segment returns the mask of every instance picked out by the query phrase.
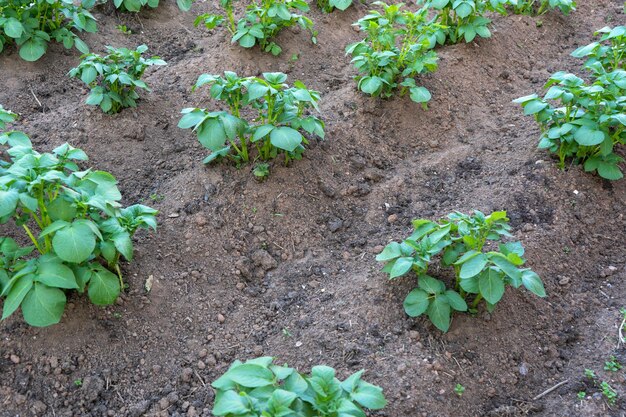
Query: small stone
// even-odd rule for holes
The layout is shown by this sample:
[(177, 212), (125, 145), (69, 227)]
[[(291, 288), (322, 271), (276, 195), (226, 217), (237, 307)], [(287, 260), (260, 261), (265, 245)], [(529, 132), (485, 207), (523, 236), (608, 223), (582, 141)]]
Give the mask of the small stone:
[(570, 282), (570, 278), (568, 277), (562, 277), (558, 282), (558, 284), (562, 286), (566, 285)]
[(243, 290), (245, 288), (245, 284), (241, 282), (240, 282), (236, 284), (236, 288), (239, 290)]
[(418, 340), (420, 339), (420, 335), (419, 332), (412, 330), (410, 331), (409, 332), (409, 337), (414, 340)]
[(528, 373), (528, 364), (524, 362), (522, 362), (519, 367), (519, 373), (524, 376), (526, 376)]
[(446, 391), (444, 390), (446, 389), (442, 389), (438, 391), (439, 395), (444, 395)]
[(159, 406), (161, 410), (166, 410), (169, 406), (170, 404), (168, 399), (164, 397), (165, 398), (161, 398), (159, 402)]
[(255, 251), (251, 256), (252, 261), (258, 266), (262, 268), (265, 272), (266, 271), (276, 268), (278, 265), (277, 261), (264, 249), (260, 249)]
[(206, 349), (202, 349), (199, 353), (199, 355), (198, 353), (199, 358), (205, 358), (208, 354), (208, 350)]
[(194, 406), (190, 406), (187, 411), (187, 416), (190, 417), (195, 417), (199, 416), (198, 412), (197, 412), (195, 407)]
[(34, 415), (39, 416), (44, 415), (47, 409), (47, 405), (42, 402), (43, 401), (38, 400), (33, 403), (31, 410), (32, 411)]
[(393, 223), (397, 222), (398, 218), (398, 215), (396, 214), (391, 214), (387, 219), (387, 220), (389, 223)]
[(339, 230), (343, 226), (343, 222), (342, 220), (338, 218), (334, 218), (328, 222), (328, 229), (333, 233), (334, 233)]
[(217, 319), (219, 323), (223, 323), (225, 320), (225, 318), (221, 313), (217, 315)]
[(200, 214), (197, 214), (195, 218), (195, 223), (196, 225), (201, 227), (206, 225), (208, 222), (205, 216)]
[(190, 368), (184, 368), (182, 371), (181, 376), (181, 380), (184, 382), (190, 382), (192, 378), (193, 374), (193, 370)]
[(14, 364), (19, 364), (20, 362), (20, 357), (14, 354), (11, 354), (10, 357), (10, 361)]
[(209, 366), (215, 366), (217, 362), (216, 363), (216, 358), (212, 355), (208, 355), (205, 360), (205, 363)]
[(202, 370), (206, 368), (206, 364), (202, 361), (200, 361), (202, 360), (198, 361), (197, 365), (198, 369)]

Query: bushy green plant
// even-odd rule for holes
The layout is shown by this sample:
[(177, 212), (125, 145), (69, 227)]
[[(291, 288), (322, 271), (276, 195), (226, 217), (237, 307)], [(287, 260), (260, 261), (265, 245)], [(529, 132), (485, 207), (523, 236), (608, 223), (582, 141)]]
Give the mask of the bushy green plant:
[[(138, 12), (144, 7), (157, 8), (159, 4), (159, 0), (113, 0), (114, 7), (121, 11)], [(191, 7), (194, 0), (175, 0), (180, 10), (184, 11), (188, 11)], [(88, 0), (93, 4), (95, 4), (96, 0)]]
[[(184, 129), (193, 128), (201, 144), (212, 152), (203, 162), (208, 163), (218, 158), (227, 157), (239, 163), (251, 161), (250, 147), (256, 148), (260, 160), (265, 161), (274, 158), (280, 153), (284, 154), (286, 163), (293, 159), (300, 159), (308, 140), (301, 132), (324, 138), (324, 123), (316, 117), (308, 114), (308, 110), (313, 109), (318, 110), (319, 92), (307, 89), (301, 81), (295, 81), (293, 88), (286, 85), (287, 75), (280, 73), (264, 73), (262, 77), (239, 77), (235, 72), (225, 72), (223, 76), (204, 74), (199, 77), (194, 89), (207, 85), (210, 89), (210, 94), (213, 99), (223, 101), (228, 107), (229, 111), (210, 111), (198, 108), (189, 108), (182, 110), (183, 116), (177, 126)], [(256, 116), (250, 120), (245, 118), (249, 111), (256, 112)]]
[(618, 165), (624, 159), (614, 152), (615, 145), (626, 144), (626, 70), (615, 70), (597, 76), (591, 84), (571, 73), (561, 72), (554, 73), (544, 87), (549, 89), (542, 98), (535, 94), (519, 98), (513, 101), (522, 105), (526, 115), (533, 115), (541, 128), (539, 148), (548, 150), (559, 157), (559, 168), (564, 168), (566, 160), (571, 158), (574, 163), (583, 164), (585, 171), (592, 172), (597, 171), (602, 178), (616, 180), (622, 178), (623, 174)]
[[(279, 56), (283, 49), (274, 41), (275, 37), (285, 28), (298, 25), (304, 29), (311, 32), (313, 44), (317, 43), (317, 33), (313, 28), (313, 21), (297, 12), (309, 12), (308, 3), (304, 0), (253, 0), (246, 10), (245, 16), (238, 20), (236, 24), (233, 9), (233, 0), (220, 0), (220, 5), (225, 11), (229, 23), (228, 28), (232, 35), (232, 43), (236, 43), (245, 48), (251, 48), (258, 44), (262, 50)], [(211, 30), (225, 22), (224, 16), (213, 14), (202, 14), (195, 21), (194, 25), (204, 24), (207, 29)]]
[(8, 110), (4, 109), (2, 105), (0, 103), (0, 129), (4, 129), (6, 127), (6, 123), (14, 122), (17, 116), (17, 115)]
[(600, 36), (600, 40), (579, 48), (572, 52), (571, 55), (578, 58), (585, 58), (586, 60), (584, 67), (596, 74), (601, 74), (605, 72), (611, 72), (618, 69), (626, 70), (626, 26), (618, 26), (613, 28), (605, 27), (595, 32), (594, 36)]
[(328, 13), (332, 12), (335, 8), (344, 11), (353, 4), (353, 0), (317, 0), (318, 7), (325, 12)]
[(102, 56), (92, 53), (81, 56), (82, 60), (78, 67), (72, 69), (68, 75), (79, 78), (92, 89), (86, 101), (90, 105), (98, 105), (106, 113), (114, 114), (127, 107), (136, 107), (139, 96), (135, 90), (138, 88), (150, 91), (146, 83), (141, 79), (145, 71), (149, 66), (158, 65), (166, 65), (165, 61), (156, 56), (146, 59), (141, 55), (148, 50), (147, 45), (141, 45), (135, 50), (107, 46), (108, 55)]
[[(34, 326), (47, 326), (59, 322), (66, 303), (65, 290), (86, 291), (91, 301), (98, 305), (112, 304), (119, 295), (122, 285), (122, 276), (119, 266), (120, 256), (130, 261), (133, 257), (132, 237), (138, 228), (156, 228), (155, 210), (140, 204), (124, 208), (119, 203), (121, 196), (113, 176), (105, 171), (86, 170), (80, 171), (77, 162), (87, 161), (87, 154), (65, 143), (49, 153), (41, 154), (34, 150), (28, 137), (19, 131), (0, 134), (0, 145), (7, 145), (8, 160), (0, 160), (0, 224), (5, 224), (12, 220), (17, 230), (21, 229), (25, 236), (16, 239), (0, 235), (0, 298), (4, 298), (2, 320), (20, 308), (26, 322)], [(19, 242), (28, 240), (31, 245), (23, 247)]]
[(552, 9), (559, 9), (563, 14), (567, 15), (571, 12), (576, 10), (576, 2), (573, 0), (507, 0), (507, 3), (515, 14), (522, 14), (541, 15)]
[[(444, 332), (448, 330), (453, 312), (475, 311), (479, 303), (484, 299), (488, 311), (492, 311), (503, 296), (507, 284), (517, 288), (523, 286), (540, 297), (546, 296), (542, 281), (536, 273), (527, 268), (522, 268), (525, 262), (523, 246), (518, 242), (500, 243), (496, 249), (495, 244), (510, 236), (508, 220), (504, 211), (494, 212), (487, 216), (476, 210), (472, 216), (456, 212), (437, 222), (425, 219), (413, 220), (414, 233), (401, 243), (392, 242), (376, 257), (377, 261), (386, 263), (383, 270), (392, 280), (412, 271), (417, 275), (418, 287), (410, 292), (404, 301), (404, 309), (409, 316), (416, 317), (426, 313), (433, 324)], [(452, 268), (455, 278), (451, 285), (428, 275), (429, 267), (436, 257), (440, 257), (441, 266)], [(465, 302), (469, 297), (473, 298), (470, 306)]]
[(443, 44), (447, 42), (454, 44), (464, 40), (471, 43), (477, 35), (485, 39), (491, 37), (491, 32), (488, 27), (491, 22), (485, 15), (488, 12), (497, 12), (501, 14), (506, 14), (505, 6), (508, 0), (417, 0), (418, 4), (421, 4), (436, 12), (433, 21), (440, 25), (436, 38), (439, 44)]
[(421, 74), (435, 71), (437, 67), (437, 55), (432, 49), (436, 44), (436, 35), (442, 27), (428, 22), (427, 9), (422, 9), (415, 13), (403, 9), (403, 3), (389, 5), (379, 1), (373, 3), (383, 8), (383, 13), (373, 10), (355, 24), (366, 34), (366, 39), (349, 45), (346, 49), (347, 54), (353, 55), (352, 62), (360, 73), (356, 78), (359, 90), (373, 96), (391, 97), (396, 89), (400, 88), (400, 96), (408, 91), (411, 99), (426, 108), (426, 104), (431, 98), (430, 92), (424, 87), (416, 85), (415, 77)]
[(335, 369), (325, 366), (316, 366), (312, 368), (310, 376), (301, 375), (293, 367), (273, 365), (274, 357), (261, 357), (244, 362), (235, 361), (226, 373), (211, 384), (216, 390), (215, 403), (212, 412), (214, 416), (241, 417), (356, 417), (366, 417), (363, 409), (378, 410), (384, 408), (386, 402), (381, 388), (362, 380), (363, 371), (356, 372), (343, 381), (337, 379)]
[(8, 45), (15, 43), (19, 48), (19, 56), (26, 61), (35, 61), (45, 54), (49, 42), (53, 39), (63, 44), (68, 49), (75, 47), (82, 53), (89, 53), (89, 48), (73, 31), (96, 32), (96, 20), (83, 5), (77, 5), (71, 0), (0, 0), (0, 53)]

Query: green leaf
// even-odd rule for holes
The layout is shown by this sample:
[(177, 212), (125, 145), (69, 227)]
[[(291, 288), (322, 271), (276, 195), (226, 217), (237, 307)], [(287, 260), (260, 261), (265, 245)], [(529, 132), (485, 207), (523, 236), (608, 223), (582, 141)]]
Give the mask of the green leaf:
[(361, 380), (356, 389), (351, 395), (351, 398), (362, 406), (372, 410), (378, 410), (383, 408), (387, 403), (383, 395), (382, 388)]
[(19, 194), (17, 190), (9, 189), (11, 190), (5, 191), (0, 190), (0, 218), (7, 216), (12, 215), (16, 208), (19, 200)]
[(449, 329), (450, 323), (451, 308), (450, 306), (444, 297), (436, 297), (430, 304), (428, 310), (428, 316), (432, 323), (441, 331), (445, 332)]
[(115, 235), (112, 239), (116, 249), (123, 255), (126, 260), (131, 261), (133, 258), (133, 246), (131, 238), (129, 232), (125, 232)]
[(20, 305), (33, 285), (33, 275), (27, 275), (20, 278), (14, 283), (11, 289), (8, 293), (4, 301), (2, 319), (3, 320), (10, 316)]
[(588, 146), (592, 146), (597, 145), (603, 142), (605, 138), (605, 134), (603, 131), (591, 129), (584, 126), (579, 128), (574, 135), (574, 139), (581, 145)]
[(46, 51), (46, 44), (44, 41), (38, 40), (31, 38), (22, 45), (19, 50), (19, 54), (21, 58), (27, 61), (31, 62), (36, 61), (44, 55)]
[(505, 288), (501, 274), (490, 268), (478, 277), (478, 281), (480, 293), (486, 301), (492, 304), (496, 304), (503, 296)]
[(407, 257), (401, 257), (396, 260), (393, 266), (390, 271), (390, 279), (392, 279), (401, 276), (410, 271), (413, 264), (413, 258)]
[(224, 392), (218, 392), (215, 399), (214, 407), (212, 411), (213, 415), (218, 416), (225, 416), (229, 415), (238, 416), (244, 416), (250, 411), (243, 399), (243, 397), (239, 395), (233, 390), (229, 390)]
[(397, 242), (392, 242), (386, 246), (381, 253), (378, 254), (375, 259), (379, 262), (384, 262), (400, 257), (402, 254), (400, 247), (402, 246)]
[(13, 17), (9, 17), (4, 23), (4, 30), (6, 35), (12, 38), (17, 39), (21, 37), (24, 32), (24, 28), (21, 22), (17, 19)]
[(246, 363), (248, 364), (243, 364), (227, 372), (226, 375), (234, 382), (244, 387), (251, 388), (263, 387), (274, 384), (274, 376), (272, 372), (265, 367), (259, 365)]
[(62, 290), (55, 288), (51, 288), (41, 283), (35, 283), (24, 299), (21, 305), (23, 316), (26, 322), (32, 326), (39, 327), (43, 327), (58, 323), (63, 313), (66, 302), (66, 297)]
[(120, 291), (120, 284), (119, 279), (117, 276), (100, 265), (96, 264), (93, 266), (88, 288), (88, 296), (93, 303), (97, 305), (109, 305), (113, 304), (119, 295)]
[(428, 308), (430, 301), (428, 293), (421, 289), (414, 289), (408, 294), (403, 303), (404, 309), (407, 315), (411, 317), (416, 317), (424, 313)]
[(546, 297), (547, 295), (545, 289), (541, 280), (539, 276), (534, 272), (530, 270), (527, 270), (522, 273), (522, 282), (525, 287), (530, 291), (540, 297)]
[(52, 245), (55, 252), (62, 260), (74, 263), (80, 263), (88, 259), (92, 254), (96, 244), (95, 236), (92, 231), (87, 225), (79, 223), (73, 223), (56, 232), (52, 241)]
[(329, 5), (338, 9), (342, 11), (346, 10), (352, 3), (352, 0), (329, 0)]
[(54, 288), (75, 289), (79, 288), (77, 284), (76, 279), (72, 270), (66, 266), (60, 263), (50, 262), (43, 263), (40, 263), (35, 277), (35, 281), (40, 282)]
[(431, 94), (426, 88), (422, 87), (412, 87), (414, 88), (410, 88), (410, 96), (411, 100), (417, 103), (423, 103), (428, 102), (432, 98)]
[(623, 178), (623, 174), (620, 169), (617, 165), (604, 162), (600, 161), (597, 168), (598, 174), (603, 178), (610, 180), (618, 180)]
[(359, 87), (363, 93), (370, 94), (370, 95), (374, 94), (381, 88), (383, 83), (381, 77), (368, 77), (370, 76), (362, 78), (359, 83)]
[(480, 253), (462, 264), (460, 272), (460, 278), (465, 279), (470, 278), (479, 274), (483, 270), (487, 263), (488, 259), (486, 255)]
[(445, 284), (441, 281), (427, 275), (421, 275), (418, 280), (418, 287), (430, 294), (437, 294), (442, 293), (445, 289)]
[(519, 282), (521, 276), (521, 272), (508, 258), (501, 254), (493, 254), (491, 257), (491, 261), (503, 271), (507, 275), (514, 281)]
[(445, 294), (447, 298), (449, 304), (454, 310), (463, 312), (468, 310), (468, 307), (465, 301), (456, 291), (450, 290), (446, 290)]
[(293, 152), (301, 143), (303, 138), (301, 134), (293, 128), (287, 127), (279, 127), (274, 129), (270, 133), (270, 141), (272, 145), (280, 149), (285, 150), (289, 152)]

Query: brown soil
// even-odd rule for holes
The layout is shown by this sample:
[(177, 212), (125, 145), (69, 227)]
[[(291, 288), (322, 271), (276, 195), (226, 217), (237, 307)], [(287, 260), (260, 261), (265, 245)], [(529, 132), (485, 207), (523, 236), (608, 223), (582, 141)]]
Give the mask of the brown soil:
[[(144, 42), (169, 63), (145, 77), (154, 90), (135, 108), (112, 117), (84, 104), (87, 89), (65, 75), (78, 61), (78, 55), (55, 44), (40, 62), (25, 63), (11, 50), (0, 55), (0, 103), (22, 115), (15, 127), (29, 133), (38, 147), (46, 151), (66, 141), (88, 152), (92, 166), (112, 172), (119, 180), (127, 204), (143, 201), (161, 210), (159, 232), (137, 236), (137, 261), (124, 267), (130, 290), (113, 306), (103, 309), (90, 305), (85, 297), (73, 295), (60, 325), (41, 329), (28, 327), (18, 313), (0, 324), (0, 416), (210, 416), (213, 394), (209, 384), (234, 360), (269, 354), (304, 371), (321, 362), (337, 368), (342, 377), (365, 367), (368, 380), (384, 387), (390, 405), (375, 416), (625, 416), (626, 400), (610, 408), (583, 379), (583, 369), (592, 368), (626, 398), (625, 374), (601, 371), (611, 353), (626, 364), (626, 352), (616, 347), (620, 308), (625, 306), (626, 181), (608, 183), (575, 167), (560, 172), (547, 154), (536, 149), (538, 127), (510, 100), (539, 90), (549, 75), (556, 70), (576, 71), (580, 63), (568, 55), (574, 48), (590, 42), (594, 29), (625, 22), (621, 0), (581, 0), (578, 11), (567, 17), (555, 12), (539, 18), (523, 16), (494, 17), (493, 38), (440, 49), (440, 71), (421, 80), (434, 94), (428, 112), (404, 98), (376, 101), (355, 91), (352, 68), (342, 48), (359, 37), (350, 25), (367, 11), (366, 4), (329, 15), (311, 12), (319, 30), (319, 46), (309, 44), (306, 34), (290, 30), (279, 38), (285, 52), (279, 58), (229, 45), (224, 33), (210, 34), (191, 25), (196, 14), (212, 10), (210, 3), (197, 3), (191, 13), (179, 13), (172, 0), (137, 16), (98, 11), (99, 33), (86, 37), (94, 52), (108, 45), (133, 47)], [(507, 209), (517, 238), (526, 246), (529, 265), (543, 277), (549, 297), (542, 300), (525, 291), (508, 290), (495, 312), (456, 316), (449, 334), (442, 334), (425, 320), (406, 317), (401, 301), (414, 284), (413, 278), (388, 283), (373, 257), (383, 244), (409, 234), (411, 218), (437, 218), (454, 211)], [(191, 133), (177, 128), (180, 108), (207, 104), (206, 92), (190, 93), (190, 87), (202, 72), (219, 73), (226, 69), (247, 75), (280, 70), (323, 92), (322, 117), (327, 122), (327, 141), (311, 147), (303, 160), (286, 167), (274, 164), (269, 180), (257, 183), (247, 167), (240, 169), (224, 164), (205, 168), (200, 161), (206, 154)], [(532, 398), (565, 379), (566, 384), (537, 400)], [(122, 23), (138, 34), (126, 36), (114, 27)], [(452, 391), (457, 382), (467, 387), (461, 398)], [(145, 293), (144, 282), (153, 277), (152, 292)], [(582, 389), (590, 395), (584, 402), (575, 398)], [(15, 232), (3, 225), (1, 235)]]

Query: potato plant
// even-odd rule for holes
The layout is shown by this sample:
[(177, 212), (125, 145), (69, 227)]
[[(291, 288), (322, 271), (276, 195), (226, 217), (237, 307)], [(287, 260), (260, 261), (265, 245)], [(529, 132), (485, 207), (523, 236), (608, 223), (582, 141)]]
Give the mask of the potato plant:
[(82, 60), (78, 67), (74, 68), (69, 72), (68, 76), (79, 78), (90, 87), (91, 91), (86, 101), (88, 105), (97, 105), (106, 113), (114, 114), (127, 107), (136, 107), (139, 96), (135, 90), (138, 88), (150, 91), (146, 83), (141, 79), (145, 71), (149, 66), (167, 64), (157, 56), (146, 58), (141, 55), (148, 50), (147, 45), (141, 45), (135, 50), (124, 48), (107, 47), (109, 54), (104, 57), (94, 53), (83, 55)]
[(302, 417), (366, 417), (363, 409), (378, 410), (384, 408), (387, 402), (380, 387), (362, 380), (363, 371), (356, 372), (343, 381), (338, 380), (334, 369), (327, 366), (314, 366), (309, 376), (300, 374), (293, 368), (273, 364), (274, 357), (261, 357), (243, 362), (235, 361), (225, 373), (211, 384), (216, 391), (215, 402), (212, 412), (214, 416), (243, 417), (297, 416)]
[[(233, 0), (220, 0), (220, 6), (224, 9), (228, 23), (228, 28), (232, 35), (232, 43), (236, 43), (245, 48), (251, 48), (258, 44), (262, 50), (279, 56), (283, 49), (273, 40), (283, 29), (298, 25), (311, 33), (311, 39), (313, 43), (317, 43), (317, 33), (313, 28), (313, 21), (297, 12), (309, 12), (309, 4), (304, 0), (254, 0), (246, 8), (245, 16), (235, 23), (233, 8)], [(225, 19), (223, 15), (209, 14), (202, 14), (195, 21), (195, 27), (203, 23), (207, 29), (211, 30), (223, 23)]]
[(519, 98), (513, 101), (521, 104), (526, 115), (533, 115), (541, 128), (539, 148), (548, 150), (558, 156), (560, 169), (564, 169), (566, 161), (570, 159), (576, 164), (583, 164), (585, 171), (592, 172), (596, 171), (603, 178), (610, 180), (617, 180), (624, 177), (619, 165), (624, 159), (615, 152), (615, 147), (626, 144), (626, 72), (624, 68), (626, 61), (626, 27), (618, 26), (614, 28), (606, 27), (596, 32), (596, 36), (600, 35), (600, 40), (579, 48), (571, 54), (575, 57), (586, 59), (583, 68), (592, 72), (588, 82), (573, 74), (561, 71), (553, 74), (544, 87), (548, 89), (543, 98), (535, 94)]
[[(472, 216), (456, 212), (437, 222), (425, 219), (413, 220), (414, 233), (400, 243), (392, 242), (376, 257), (377, 261), (386, 263), (383, 270), (392, 280), (413, 271), (417, 277), (417, 287), (409, 293), (403, 303), (405, 311), (411, 318), (426, 314), (434, 325), (444, 332), (448, 330), (453, 312), (475, 312), (480, 302), (485, 301), (487, 310), (491, 312), (502, 297), (508, 284), (516, 288), (522, 286), (540, 297), (545, 297), (546, 293), (541, 280), (535, 272), (524, 267), (524, 247), (518, 242), (502, 242), (503, 238), (510, 237), (508, 219), (505, 211), (499, 211), (486, 215), (476, 210)], [(451, 268), (454, 273), (454, 281), (448, 284), (444, 281), (428, 275), (430, 264), (438, 258), (441, 266)]]
[(372, 10), (368, 15), (360, 19), (356, 24), (367, 36), (361, 41), (348, 45), (345, 52), (352, 56), (352, 62), (359, 72), (356, 81), (359, 90), (374, 97), (391, 97), (396, 89), (400, 89), (399, 95), (404, 95), (408, 90), (410, 99), (426, 108), (426, 104), (431, 98), (430, 92), (424, 87), (417, 85), (415, 79), (418, 75), (435, 71), (437, 67), (437, 55), (432, 49), (436, 44), (436, 35), (442, 27), (428, 22), (427, 8), (414, 13), (403, 9), (401, 4), (388, 4), (381, 2), (375, 2), (383, 11)]
[(571, 53), (572, 56), (586, 59), (584, 67), (596, 74), (600, 74), (604, 72), (611, 72), (619, 69), (626, 70), (626, 26), (618, 26), (613, 28), (605, 27), (595, 32), (594, 36), (600, 36), (600, 40), (579, 48)]
[(76, 4), (71, 0), (0, 0), (0, 52), (8, 46), (14, 43), (19, 49), (19, 56), (26, 61), (36, 61), (44, 55), (48, 47), (48, 43), (52, 40), (62, 43), (67, 50), (76, 47), (81, 53), (88, 53), (90, 48), (73, 32), (96, 32), (96, 21), (87, 8), (80, 4)]
[(463, 40), (468, 43), (471, 42), (478, 36), (485, 38), (491, 37), (491, 32), (488, 27), (491, 22), (485, 15), (488, 12), (497, 12), (501, 14), (506, 14), (505, 4), (508, 0), (417, 0), (418, 4), (422, 4), (428, 8), (435, 11), (434, 21), (438, 23), (440, 27), (436, 35), (437, 42), (440, 44), (449, 43), (455, 44)]
[(17, 117), (17, 115), (8, 110), (4, 109), (2, 105), (0, 103), (0, 129), (4, 129), (5, 128), (7, 123), (10, 123), (14, 121)]
[(353, 4), (353, 0), (317, 0), (318, 7), (323, 11), (327, 13), (331, 13), (334, 9), (338, 9), (344, 11)]
[[(210, 94), (213, 99), (225, 102), (230, 111), (210, 111), (198, 108), (187, 108), (182, 110), (183, 116), (177, 126), (184, 129), (193, 128), (201, 144), (212, 152), (203, 162), (208, 163), (218, 158), (227, 157), (239, 163), (249, 162), (253, 157), (250, 149), (256, 149), (257, 153), (256, 158), (265, 161), (277, 157), (280, 153), (284, 154), (286, 164), (293, 159), (300, 159), (308, 140), (302, 132), (324, 139), (324, 122), (307, 112), (312, 109), (318, 110), (319, 92), (307, 89), (303, 83), (297, 80), (291, 88), (286, 83), (287, 75), (280, 73), (264, 73), (262, 77), (239, 77), (235, 72), (225, 72), (223, 76), (202, 74), (193, 89), (210, 86)], [(254, 117), (246, 118), (251, 112), (257, 113)]]
[[(138, 12), (144, 7), (157, 8), (159, 4), (159, 0), (113, 0), (114, 7), (122, 11), (134, 12)], [(175, 0), (180, 10), (185, 11), (189, 11), (194, 0)], [(89, 0), (92, 5), (96, 3), (96, 0)]]
[(576, 10), (576, 2), (573, 0), (507, 0), (507, 2), (514, 14), (520, 14), (541, 15), (552, 9), (559, 9), (563, 14), (567, 15), (571, 12)]
[[(120, 205), (121, 195), (111, 174), (91, 169), (80, 171), (77, 162), (87, 161), (87, 154), (65, 143), (49, 153), (41, 154), (33, 149), (30, 139), (22, 132), (8, 132), (0, 136), (0, 145), (8, 145), (8, 160), (0, 160), (0, 224), (13, 223), (24, 235), (18, 239), (0, 235), (0, 298), (4, 298), (2, 319), (6, 319), (20, 307), (25, 321), (33, 326), (46, 326), (60, 322), (66, 301), (65, 290), (86, 291), (91, 301), (97, 305), (113, 304), (122, 289), (122, 275), (119, 265), (121, 257), (129, 261), (133, 258), (132, 237), (139, 228), (156, 228), (155, 210), (142, 205), (135, 205), (125, 208)], [(17, 242), (30, 241), (26, 247)]]

